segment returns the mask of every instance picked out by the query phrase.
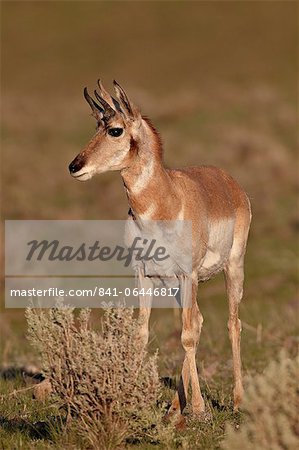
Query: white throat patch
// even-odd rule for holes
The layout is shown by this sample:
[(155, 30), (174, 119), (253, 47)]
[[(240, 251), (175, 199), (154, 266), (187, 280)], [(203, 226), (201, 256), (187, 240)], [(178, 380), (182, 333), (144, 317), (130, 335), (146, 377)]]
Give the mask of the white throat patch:
[(154, 173), (154, 159), (151, 159), (148, 165), (145, 166), (142, 171), (138, 176), (134, 183), (130, 188), (133, 194), (137, 194), (144, 190), (145, 188), (148, 184)]

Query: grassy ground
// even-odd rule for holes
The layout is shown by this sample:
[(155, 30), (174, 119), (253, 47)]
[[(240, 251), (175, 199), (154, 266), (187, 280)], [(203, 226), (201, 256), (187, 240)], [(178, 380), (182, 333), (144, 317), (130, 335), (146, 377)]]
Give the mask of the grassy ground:
[[(222, 166), (235, 176), (248, 193), (253, 206), (253, 221), (246, 262), (246, 289), (240, 312), (243, 323), (242, 346), (244, 374), (260, 372), (282, 347), (295, 354), (298, 342), (297, 261), (297, 235), (299, 224), (296, 208), (297, 179), (296, 166), (298, 96), (297, 91), (297, 26), (296, 2), (194, 2), (190, 3), (170, 2), (127, 3), (119, 2), (2, 2), (2, 168), (2, 217), (8, 219), (121, 219), (126, 216), (127, 204), (119, 174), (106, 174), (85, 184), (77, 183), (68, 176), (67, 165), (86, 143), (94, 130), (88, 107), (82, 98), (82, 89), (87, 83), (91, 88), (100, 75), (108, 85), (114, 77), (126, 86), (132, 97), (152, 119), (160, 131), (165, 145), (165, 162), (170, 166), (209, 164)], [(186, 430), (177, 433), (172, 447), (208, 449), (218, 448), (223, 437), (225, 422), (231, 421), (238, 425), (242, 420), (241, 415), (232, 413), (231, 386), (232, 378), (230, 345), (226, 331), (227, 307), (222, 276), (200, 286), (198, 301), (205, 320), (197, 358), (204, 394), (212, 412), (212, 419), (203, 425), (189, 417)], [(8, 380), (1, 371), (0, 441), (3, 449), (76, 448), (69, 435), (64, 437), (55, 418), (55, 407), (50, 403), (40, 404), (32, 398), (31, 390), (12, 393), (31, 385), (20, 375)], [(159, 348), (161, 376), (178, 380), (183, 355), (179, 337), (180, 332), (172, 311), (155, 310), (151, 320), (151, 350)], [(23, 310), (7, 310), (3, 309), (0, 317), (2, 368), (37, 362), (25, 339), (26, 327)], [(171, 389), (165, 388), (165, 402), (169, 403), (173, 394)], [(130, 446), (134, 448), (152, 448), (144, 442)], [(96, 327), (98, 312), (93, 312)]]

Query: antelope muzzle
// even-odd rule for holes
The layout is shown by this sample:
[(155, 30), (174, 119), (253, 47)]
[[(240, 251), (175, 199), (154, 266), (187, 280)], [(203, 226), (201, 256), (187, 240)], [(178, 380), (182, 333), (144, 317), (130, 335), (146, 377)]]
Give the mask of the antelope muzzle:
[(90, 178), (88, 169), (86, 170), (84, 169), (85, 165), (85, 158), (80, 154), (76, 156), (76, 157), (69, 165), (69, 171), (71, 175), (72, 176), (77, 179), (81, 181), (86, 181), (84, 180)]

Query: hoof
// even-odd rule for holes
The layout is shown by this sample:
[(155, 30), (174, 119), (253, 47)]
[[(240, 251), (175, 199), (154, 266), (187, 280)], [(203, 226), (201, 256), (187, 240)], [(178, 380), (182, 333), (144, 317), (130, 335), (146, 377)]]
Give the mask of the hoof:
[(181, 411), (175, 411), (177, 412), (172, 412), (165, 415), (163, 419), (164, 423), (171, 424), (177, 429), (175, 430), (184, 430), (186, 427), (186, 420), (184, 416), (179, 412)]
[(202, 399), (202, 401), (197, 403), (195, 407), (195, 405), (192, 406), (192, 410), (190, 411), (192, 415), (196, 417), (196, 416), (199, 417), (205, 414), (206, 410), (204, 401)]
[(234, 398), (234, 406), (233, 408), (234, 412), (238, 412), (239, 410), (242, 398), (239, 396), (238, 396)]
[(181, 431), (185, 429), (186, 427), (186, 420), (185, 418), (181, 413), (178, 418), (178, 419), (175, 424), (175, 428), (179, 431)]
[(163, 421), (166, 422), (174, 422), (180, 415), (181, 417), (180, 409), (172, 409), (171, 406), (169, 410), (163, 418)]
[(236, 404), (234, 404), (233, 411), (237, 413), (238, 411), (239, 413), (240, 407), (240, 403), (239, 402)]
[(237, 386), (234, 390), (234, 412), (236, 412), (239, 410), (242, 400), (244, 391), (242, 385), (241, 386)]

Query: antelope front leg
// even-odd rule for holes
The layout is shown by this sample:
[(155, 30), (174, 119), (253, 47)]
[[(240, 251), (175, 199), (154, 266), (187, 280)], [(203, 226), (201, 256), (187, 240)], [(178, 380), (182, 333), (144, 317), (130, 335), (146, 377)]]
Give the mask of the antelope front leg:
[(197, 345), (199, 340), (203, 319), (197, 304), (197, 282), (189, 278), (184, 277), (181, 282), (182, 303), (183, 307), (182, 318), (182, 326), (183, 324), (181, 339), (185, 354), (180, 384), (179, 389), (175, 396), (168, 414), (172, 414), (178, 410), (182, 412), (186, 404), (189, 381), (191, 378), (192, 398), (192, 409), (194, 414), (199, 414), (203, 412), (205, 408), (200, 388), (195, 358)]
[(144, 276), (142, 271), (139, 271), (138, 276), (138, 286), (139, 292), (142, 288), (144, 291), (144, 295), (139, 295), (139, 315), (138, 319), (140, 328), (139, 331), (139, 338), (142, 345), (144, 347), (147, 345), (149, 337), (149, 321), (151, 312), (152, 300), (152, 295), (146, 293), (153, 290), (153, 284), (150, 279)]
[(180, 412), (182, 413), (186, 405), (188, 396), (188, 390), (190, 378), (189, 362), (186, 355), (185, 356), (179, 384), (178, 388), (171, 405), (167, 415), (170, 417), (175, 414)]
[(183, 307), (182, 320), (182, 332), (181, 339), (183, 348), (184, 348), (186, 357), (189, 363), (190, 376), (192, 392), (192, 410), (194, 414), (199, 414), (203, 412), (205, 408), (204, 401), (202, 397), (199, 382), (195, 357), (197, 344), (198, 343), (202, 324), (202, 317), (199, 311), (197, 303), (197, 283), (193, 282), (190, 278), (183, 278), (182, 285), (183, 305), (190, 303), (190, 295), (192, 299), (192, 303), (191, 306)]

